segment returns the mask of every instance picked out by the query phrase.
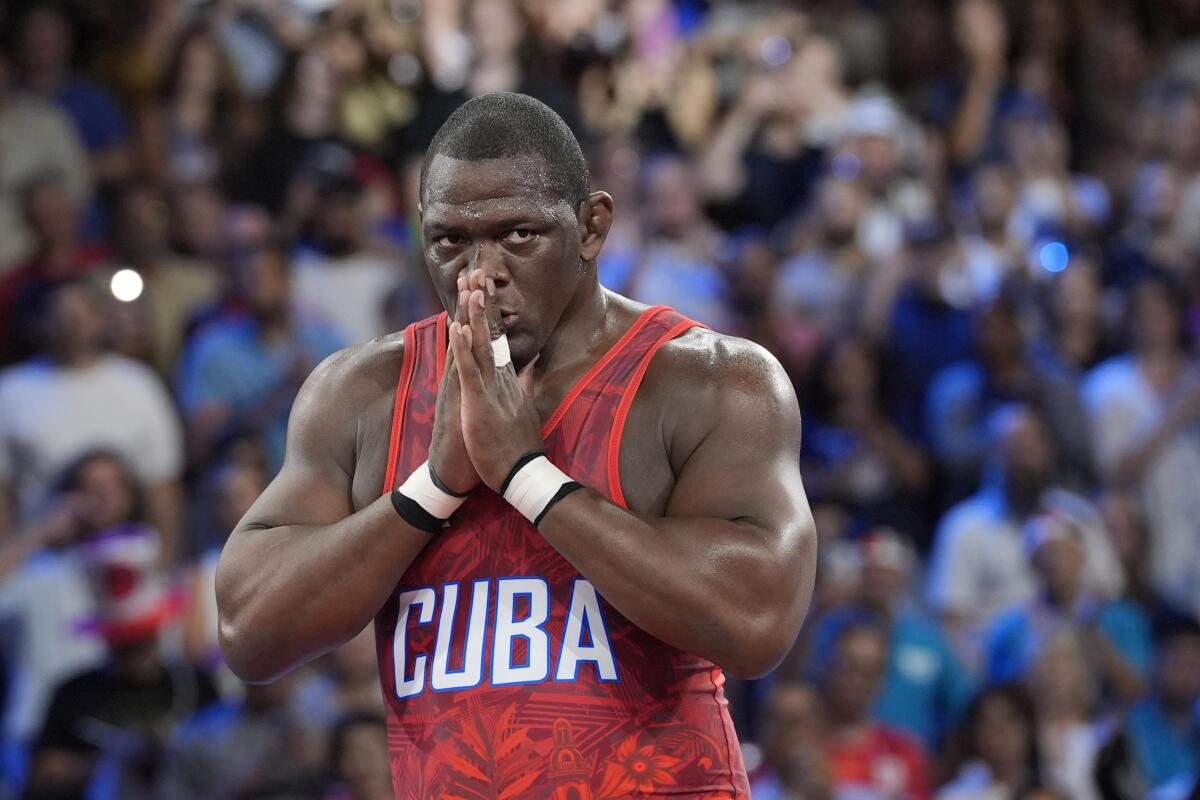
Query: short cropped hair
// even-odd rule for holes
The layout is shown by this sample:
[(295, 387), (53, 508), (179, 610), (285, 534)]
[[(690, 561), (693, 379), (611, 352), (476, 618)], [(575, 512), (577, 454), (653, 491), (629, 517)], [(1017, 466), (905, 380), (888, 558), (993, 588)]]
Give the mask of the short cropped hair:
[(527, 95), (510, 92), (501, 92), (474, 97), (455, 110), (437, 131), (426, 151), (421, 170), (420, 191), (423, 199), (429, 166), (437, 154), (468, 161), (516, 157), (524, 155), (539, 155), (545, 160), (554, 193), (576, 208), (590, 191), (590, 179), (582, 149), (577, 139), (562, 117), (541, 101)]

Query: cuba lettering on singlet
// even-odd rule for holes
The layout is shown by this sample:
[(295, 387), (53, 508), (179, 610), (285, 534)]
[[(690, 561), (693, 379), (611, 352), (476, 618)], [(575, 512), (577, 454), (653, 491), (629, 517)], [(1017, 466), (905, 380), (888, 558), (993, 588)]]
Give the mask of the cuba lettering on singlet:
[[(481, 578), (464, 587), (458, 582), (404, 591), (398, 597), (398, 621), (393, 639), (394, 693), (399, 701), (428, 691), (441, 692), (475, 688), (485, 683), (496, 686), (577, 680), (581, 666), (590, 666), (599, 681), (619, 681), (618, 669), (598, 596), (590, 581), (581, 578), (574, 580), (561, 637), (553, 637), (562, 643), (554, 648), (546, 627), (550, 620), (550, 589), (544, 578), (509, 577), (492, 580)], [(436, 643), (432, 660), (425, 654), (410, 656), (407, 640), (410, 618), (418, 625), (436, 625)], [(465, 628), (456, 631), (455, 620), (458, 602), (470, 602)], [(454, 642), (461, 642), (461, 666), (450, 668), (451, 650)], [(524, 640), (525, 658), (514, 658), (515, 641)], [(492, 644), (488, 648), (485, 633), (492, 630)]]

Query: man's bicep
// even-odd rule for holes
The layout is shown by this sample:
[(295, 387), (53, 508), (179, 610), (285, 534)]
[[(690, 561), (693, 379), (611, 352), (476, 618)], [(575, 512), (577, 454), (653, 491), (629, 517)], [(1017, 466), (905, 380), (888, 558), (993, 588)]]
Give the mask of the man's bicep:
[(680, 470), (667, 509), (669, 516), (703, 516), (748, 520), (771, 526), (787, 524), (808, 510), (799, 471), (800, 413), (793, 387), (778, 363), (764, 352), (758, 356), (759, 361), (735, 366), (721, 383), (707, 412), (709, 429)]
[(284, 464), (239, 525), (239, 529), (247, 528), (329, 524), (339, 521), (352, 514), (351, 485), (354, 466), (355, 433), (357, 416), (346, 396), (346, 387), (339, 375), (338, 354), (323, 362), (307, 379), (296, 398), (289, 416)]

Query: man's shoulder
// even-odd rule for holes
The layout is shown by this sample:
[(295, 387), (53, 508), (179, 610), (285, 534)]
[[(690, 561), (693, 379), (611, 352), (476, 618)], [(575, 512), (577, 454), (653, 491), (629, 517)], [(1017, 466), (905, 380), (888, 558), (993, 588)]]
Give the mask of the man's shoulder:
[(708, 391), (716, 394), (750, 392), (763, 398), (784, 398), (794, 401), (795, 393), (790, 380), (777, 359), (764, 347), (747, 339), (720, 333), (701, 327), (696, 327), (663, 344), (648, 368), (646, 378), (648, 382), (666, 382), (680, 387), (679, 391)]
[(50, 364), (47, 359), (39, 358), (34, 358), (0, 369), (0, 397), (12, 393), (20, 393), (28, 389), (31, 382), (42, 382), (49, 372)]
[(307, 381), (307, 391), (316, 395), (323, 401), (331, 402), (341, 409), (348, 407), (364, 407), (384, 393), (391, 394), (398, 383), (404, 356), (404, 336), (402, 331), (378, 337), (372, 340), (340, 349), (327, 357), (314, 369)]

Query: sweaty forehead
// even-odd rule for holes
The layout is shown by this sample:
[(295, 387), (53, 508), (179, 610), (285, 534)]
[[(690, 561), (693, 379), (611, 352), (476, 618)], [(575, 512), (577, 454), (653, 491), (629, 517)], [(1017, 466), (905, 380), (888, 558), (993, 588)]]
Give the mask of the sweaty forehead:
[(561, 195), (550, 175), (545, 160), (539, 155), (522, 155), (498, 159), (462, 160), (439, 154), (433, 158), (426, 173), (422, 201), (425, 217), (446, 215), (517, 212), (532, 213), (548, 217), (557, 217), (571, 206)]

